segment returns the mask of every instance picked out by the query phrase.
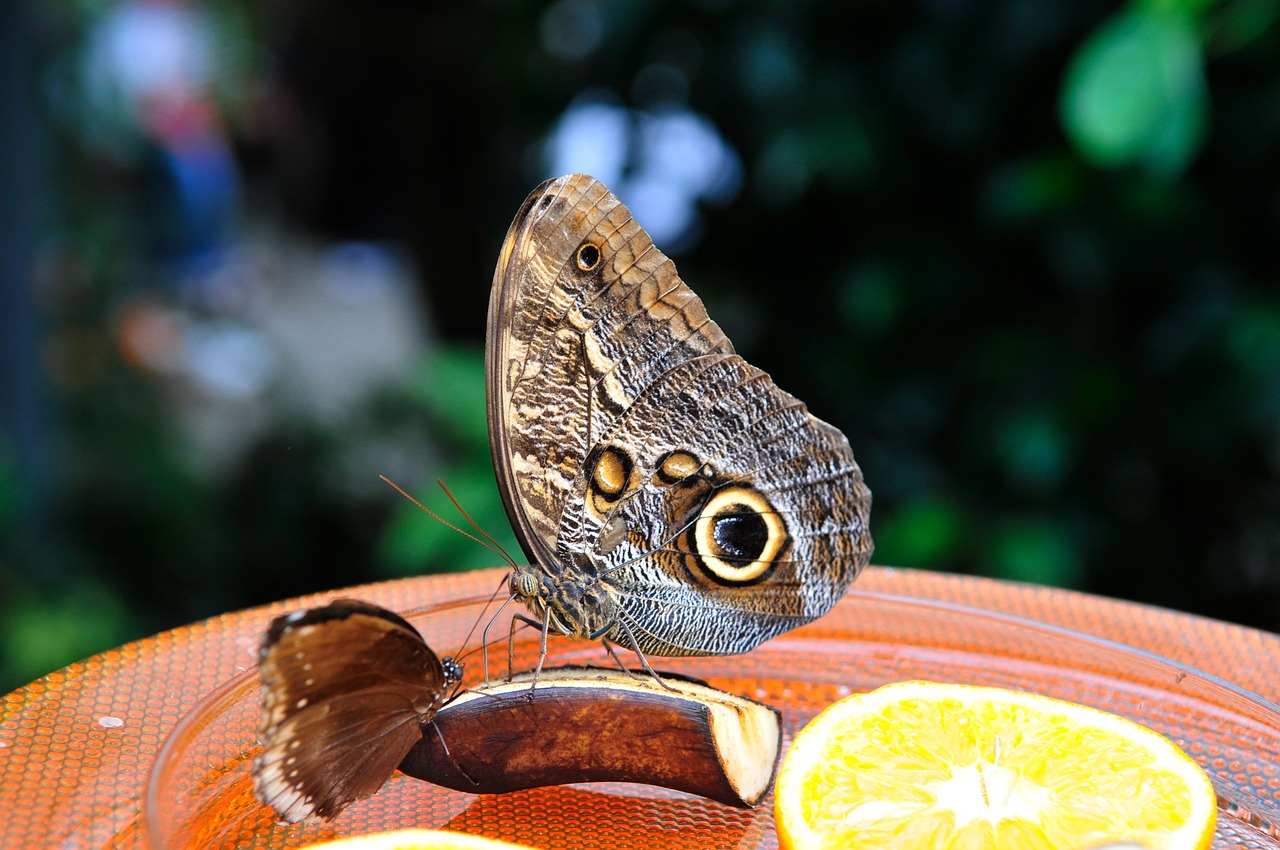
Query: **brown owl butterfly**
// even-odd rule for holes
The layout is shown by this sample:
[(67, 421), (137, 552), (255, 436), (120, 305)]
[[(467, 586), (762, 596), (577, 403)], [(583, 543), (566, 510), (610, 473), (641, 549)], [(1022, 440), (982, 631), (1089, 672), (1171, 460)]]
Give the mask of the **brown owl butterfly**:
[(740, 653), (827, 612), (868, 561), (873, 546), (868, 529), (871, 496), (845, 437), (741, 358), (666, 257), (616, 196), (591, 176), (576, 174), (546, 182), (533, 191), (516, 216), (502, 246), (490, 300), (486, 372), (491, 449), (505, 507), (530, 564), (516, 567), (508, 585), (545, 627), (573, 636), (607, 640), (646, 654), (668, 656)]
[(394, 612), (357, 599), (338, 599), (325, 606), (299, 611), (273, 619), (260, 648), (262, 724), (258, 733), (264, 748), (253, 763), (254, 795), (288, 822), (333, 818), (353, 802), (377, 792), (422, 735), (424, 727), (458, 687), (462, 670), (452, 658), (439, 659), (412, 625)]

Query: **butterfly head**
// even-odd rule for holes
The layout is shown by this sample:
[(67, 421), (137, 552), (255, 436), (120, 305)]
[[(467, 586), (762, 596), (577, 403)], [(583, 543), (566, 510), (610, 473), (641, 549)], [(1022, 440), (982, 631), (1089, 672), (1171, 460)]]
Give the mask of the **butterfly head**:
[(444, 675), (445, 691), (450, 694), (456, 691), (462, 680), (464, 671), (464, 665), (454, 657), (449, 656), (440, 659)]

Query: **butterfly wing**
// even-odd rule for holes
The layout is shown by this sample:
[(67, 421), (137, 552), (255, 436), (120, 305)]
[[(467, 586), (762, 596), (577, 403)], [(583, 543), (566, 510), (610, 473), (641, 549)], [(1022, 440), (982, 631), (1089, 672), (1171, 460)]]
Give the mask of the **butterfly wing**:
[[(599, 475), (586, 477), (589, 495), (575, 518), (576, 506), (566, 513), (566, 524), (583, 528), (620, 600), (618, 610), (633, 644), (646, 653), (661, 655), (728, 654), (747, 651), (761, 642), (821, 616), (840, 598), (870, 557), (872, 542), (866, 526), (871, 497), (843, 433), (810, 415), (803, 404), (776, 387), (765, 374), (736, 356), (694, 359), (671, 369), (651, 385), (646, 404), (632, 406), (600, 440), (606, 446), (644, 446), (642, 456), (658, 460), (645, 464), (633, 488), (612, 504), (600, 497)], [(627, 529), (626, 537), (610, 550), (602, 541), (615, 526)], [(680, 410), (678, 427), (665, 426), (674, 410)]]
[(422, 727), (443, 703), (452, 685), (440, 660), (410, 623), (384, 608), (348, 598), (274, 619), (259, 650), (263, 721), (259, 731), (263, 749), (254, 762), (255, 795), (291, 823), (310, 818), (331, 819), (353, 802), (380, 789), (422, 734)]
[[(659, 251), (623, 204), (603, 184), (584, 174), (544, 182), (529, 196), (515, 218), (501, 250), (490, 303), (486, 360), (489, 425), (494, 464), (507, 512), (528, 557), (545, 564), (553, 559), (565, 502), (582, 495), (575, 484), (595, 436), (669, 365), (712, 352), (733, 353), (732, 345), (706, 313), (700, 300), (680, 279), (671, 260)], [(600, 254), (593, 268), (581, 266), (578, 251), (591, 235)]]
[[(496, 470), (509, 515), (528, 555), (542, 566), (551, 587), (571, 585), (552, 620), (573, 633), (596, 633), (575, 625), (592, 619), (586, 611), (573, 612), (573, 597), (616, 610), (607, 637), (654, 655), (738, 653), (829, 610), (870, 557), (870, 495), (845, 437), (739, 357), (699, 300), (617, 197), (588, 175), (572, 175), (540, 185), (518, 213), (502, 249), (491, 298), (487, 365), (491, 439)], [(609, 593), (603, 603), (591, 594), (597, 583)]]

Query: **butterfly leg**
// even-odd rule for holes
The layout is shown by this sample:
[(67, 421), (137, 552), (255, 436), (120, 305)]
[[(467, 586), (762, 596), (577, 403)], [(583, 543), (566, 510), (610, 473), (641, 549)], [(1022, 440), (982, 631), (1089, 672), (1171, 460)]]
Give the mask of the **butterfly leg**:
[(631, 678), (636, 679), (640, 678), (622, 661), (611, 642), (606, 638), (601, 638), (603, 645), (611, 657), (617, 664), (621, 670), (627, 674)]
[(517, 614), (512, 617), (508, 649), (508, 673), (507, 680), (510, 681), (514, 674), (514, 638), (517, 620), (540, 630), (540, 649), (538, 662), (535, 668), (531, 688), (535, 687), (542, 670), (547, 654), (549, 626), (549, 619), (541, 622), (522, 614)]
[[(675, 692), (651, 666), (646, 656), (640, 649), (633, 633), (624, 619), (618, 619), (617, 623), (621, 628), (642, 665), (652, 678), (665, 689), (669, 691)], [(631, 675), (631, 671), (625, 666), (616, 654), (609, 641), (605, 638), (604, 643), (610, 654), (624, 671)]]
[(514, 650), (515, 634), (518, 622), (523, 622), (533, 625), (539, 625), (541, 624), (528, 623), (528, 618), (518, 614), (511, 617), (510, 624), (508, 646), (508, 669), (506, 680), (509, 681), (514, 677)]
[(546, 658), (550, 618), (548, 617), (542, 623), (539, 658), (535, 669), (530, 688), (530, 692), (535, 688)]
[(443, 735), (438, 726), (433, 722), (428, 724), (434, 730), (446, 756), (463, 777), (467, 779), (472, 785), (479, 787), (480, 783), (470, 776), (460, 764), (453, 758)]

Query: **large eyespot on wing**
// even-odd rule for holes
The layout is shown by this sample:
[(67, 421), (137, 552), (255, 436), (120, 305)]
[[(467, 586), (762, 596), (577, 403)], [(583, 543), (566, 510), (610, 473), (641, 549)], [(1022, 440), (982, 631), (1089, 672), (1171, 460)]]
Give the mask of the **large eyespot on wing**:
[[(660, 655), (736, 654), (824, 614), (840, 598), (870, 557), (872, 543), (867, 527), (872, 499), (846, 439), (837, 429), (811, 416), (803, 404), (777, 387), (764, 373), (734, 355), (704, 357), (672, 369), (649, 386), (642, 403), (634, 404), (600, 440), (615, 445), (648, 445), (644, 480), (653, 497), (619, 504), (615, 520), (640, 529), (662, 514), (665, 529), (650, 536), (651, 553), (642, 562), (629, 555), (638, 568), (620, 568), (610, 574), (626, 624), (644, 653)], [(672, 616), (673, 611), (696, 612), (696, 616)]]
[(287, 821), (333, 818), (354, 801), (371, 795), (381, 787), (422, 734), (422, 727), (446, 699), (458, 674), (454, 661), (447, 668), (408, 622), (391, 611), (361, 600), (341, 599), (327, 605), (278, 617), (270, 624), (260, 649), (261, 721), (259, 736), (264, 747), (253, 763), (254, 794)]
[(689, 549), (693, 562), (712, 580), (729, 586), (742, 586), (762, 580), (773, 568), (776, 560), (783, 552), (789, 539), (785, 522), (763, 493), (749, 486), (731, 485), (714, 492), (691, 527), (689, 533)]
[(790, 539), (787, 522), (765, 493), (745, 480), (736, 480), (719, 475), (691, 449), (677, 448), (661, 454), (656, 463), (652, 481), (654, 487), (665, 492), (668, 528), (676, 530), (675, 546), (665, 554), (682, 553), (685, 568), (692, 580), (703, 580), (726, 587), (743, 587), (762, 581), (771, 573), (777, 561), (788, 556)]

